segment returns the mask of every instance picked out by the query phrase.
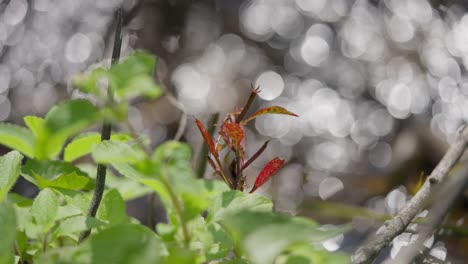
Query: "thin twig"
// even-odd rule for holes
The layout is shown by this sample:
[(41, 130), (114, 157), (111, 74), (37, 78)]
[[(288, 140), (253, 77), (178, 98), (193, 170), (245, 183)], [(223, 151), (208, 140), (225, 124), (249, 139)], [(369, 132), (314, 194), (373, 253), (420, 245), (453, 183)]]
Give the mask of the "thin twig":
[[(205, 173), (207, 161), (206, 157), (208, 154), (208, 148), (207, 144), (202, 144), (202, 146), (199, 154), (197, 158), (198, 158), (198, 163), (196, 169), (198, 178), (203, 178), (203, 177)], [(219, 117), (218, 113), (212, 115), (208, 122), (207, 127), (209, 133), (212, 137), (215, 130), (215, 125)], [(220, 166), (220, 164), (217, 165)]]
[(187, 122), (187, 114), (184, 112), (182, 112), (179, 123), (177, 131), (174, 137), (175, 142), (176, 141), (179, 141), (182, 137), (185, 131), (186, 126)]
[(413, 198), (409, 201), (406, 204), (398, 214), (390, 220), (386, 221), (383, 226), (379, 229), (379, 232), (356, 251), (352, 257), (352, 262), (356, 264), (359, 263), (372, 263), (375, 258), (383, 248), (387, 246), (396, 236), (402, 233), (417, 214), (423, 209), (431, 195), (434, 187), (444, 180), (446, 176), (456, 163), (464, 152), (465, 149), (468, 142), (468, 127), (464, 126), (462, 130), (453, 144), (449, 148), (442, 159), (432, 172), (423, 185)]
[(458, 171), (455, 175), (451, 176), (441, 189), (438, 191), (437, 202), (430, 211), (425, 224), (423, 224), (421, 230), (419, 231), (417, 240), (399, 254), (394, 263), (409, 263), (413, 260), (423, 247), (424, 243), (431, 234), (436, 233), (443, 221), (461, 193), (463, 192), (468, 182), (468, 166), (465, 166)]
[[(103, 164), (98, 164), (97, 168), (96, 177), (96, 183), (95, 188), (88, 212), (88, 216), (93, 217), (96, 215), (98, 209), (104, 192), (106, 176), (107, 166)], [(112, 64), (118, 63), (120, 57), (122, 37), (121, 32), (122, 29), (123, 11), (120, 6), (115, 13), (116, 19), (116, 25), (112, 56), (111, 61)], [(110, 123), (104, 123), (101, 132), (101, 141), (109, 140), (111, 136), (111, 132), (112, 128)], [(86, 230), (80, 234), (79, 240), (80, 242), (86, 238), (90, 235), (91, 230)], [(113, 97), (111, 89), (108, 89), (108, 104), (112, 104), (113, 100)]]

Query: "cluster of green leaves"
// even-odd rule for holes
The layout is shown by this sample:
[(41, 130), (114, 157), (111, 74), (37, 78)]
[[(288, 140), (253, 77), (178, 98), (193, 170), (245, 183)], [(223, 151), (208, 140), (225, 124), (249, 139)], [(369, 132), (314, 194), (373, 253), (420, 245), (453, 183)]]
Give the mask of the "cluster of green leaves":
[[(190, 145), (169, 140), (150, 152), (144, 140), (137, 141), (139, 136), (122, 133), (114, 134), (110, 140), (100, 142), (100, 134), (85, 131), (96, 123), (105, 122), (119, 122), (126, 119), (126, 99), (137, 96), (157, 97), (161, 91), (152, 81), (151, 75), (155, 62), (153, 57), (144, 53), (136, 53), (119, 64), (107, 69), (99, 68), (77, 78), (74, 83), (82, 91), (103, 99), (99, 84), (103, 78), (108, 81), (110, 90), (115, 99), (114, 103), (97, 106), (86, 100), (72, 100), (64, 102), (51, 109), (44, 118), (29, 116), (24, 118), (26, 127), (9, 124), (0, 124), (0, 143), (15, 150), (8, 153), (0, 158), (0, 263), (88, 263), (226, 263), (345, 263), (349, 260), (344, 254), (330, 253), (320, 247), (319, 242), (344, 232), (344, 228), (324, 231), (313, 220), (279, 214), (272, 211), (272, 202), (262, 195), (246, 193), (228, 188), (224, 183), (196, 178), (191, 165), (192, 151)], [(167, 222), (158, 224), (154, 227), (147, 227), (126, 214), (126, 201), (145, 195), (154, 191), (163, 203), (167, 216)], [(95, 183), (96, 163), (106, 164), (112, 167), (119, 175), (108, 173), (105, 192), (96, 217), (89, 217), (87, 213)], [(33, 200), (9, 191), (20, 176), (38, 187), (39, 193)], [(89, 229), (93, 230), (91, 236), (79, 243), (79, 233)], [(92, 156), (92, 161), (83, 156)]]

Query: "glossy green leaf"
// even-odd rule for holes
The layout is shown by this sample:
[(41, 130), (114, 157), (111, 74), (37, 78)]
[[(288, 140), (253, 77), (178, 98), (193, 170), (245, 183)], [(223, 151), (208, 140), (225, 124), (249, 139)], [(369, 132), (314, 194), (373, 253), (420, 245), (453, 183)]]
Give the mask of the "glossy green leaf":
[[(101, 137), (100, 133), (93, 132), (91, 133), (87, 133), (80, 136), (76, 138), (65, 147), (64, 152), (64, 161), (70, 162), (90, 153), (93, 146), (99, 144), (101, 141)], [(128, 134), (120, 133), (111, 135), (111, 140), (115, 141), (119, 141), (126, 142), (132, 139)]]
[(20, 152), (29, 157), (34, 157), (34, 146), (35, 142), (33, 133), (26, 128), (12, 124), (4, 123), (0, 123), (0, 144), (19, 151)]
[(13, 247), (16, 236), (16, 219), (15, 212), (12, 206), (4, 202), (0, 202), (0, 228), (1, 232), (0, 247), (0, 263), (13, 263)]
[(0, 202), (5, 199), (6, 195), (13, 186), (19, 176), (20, 168), (23, 157), (18, 151), (12, 151), (0, 157)]
[(108, 140), (100, 142), (97, 146), (96, 144), (92, 149), (92, 155), (95, 161), (99, 163), (109, 164), (110, 163), (121, 163), (134, 164), (144, 159), (145, 155), (143, 151), (135, 147), (130, 146), (126, 143), (118, 141), (111, 141)]
[(35, 223), (41, 226), (43, 231), (46, 232), (53, 226), (55, 219), (57, 215), (59, 204), (57, 196), (51, 189), (47, 188), (42, 190), (34, 200), (31, 208), (31, 212), (34, 219), (35, 219)]
[(109, 222), (111, 224), (119, 224), (123, 222), (126, 218), (125, 202), (122, 197), (118, 191), (114, 189), (107, 192), (104, 196), (102, 200), (99, 208), (97, 214), (98, 219)]

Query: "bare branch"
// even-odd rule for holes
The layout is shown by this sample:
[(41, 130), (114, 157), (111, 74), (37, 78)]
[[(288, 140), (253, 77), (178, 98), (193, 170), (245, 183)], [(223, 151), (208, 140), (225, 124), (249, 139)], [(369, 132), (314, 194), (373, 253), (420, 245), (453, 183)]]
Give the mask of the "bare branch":
[(398, 254), (395, 263), (410, 263), (423, 248), (425, 242), (429, 236), (437, 231), (446, 217), (448, 212), (456, 201), (460, 194), (464, 191), (465, 187), (468, 182), (468, 166), (464, 166), (463, 168), (458, 170), (456, 174), (450, 177), (442, 187), (438, 190), (438, 194), (435, 200), (437, 202), (430, 211), (429, 215), (418, 233), (418, 238), (413, 244)]
[(442, 159), (432, 172), (416, 195), (409, 201), (406, 204), (400, 212), (390, 220), (386, 221), (382, 227), (378, 229), (378, 234), (375, 235), (356, 251), (352, 257), (353, 264), (372, 263), (375, 258), (382, 249), (388, 245), (398, 235), (402, 233), (413, 219), (423, 208), (433, 192), (434, 187), (444, 180), (446, 176), (456, 163), (464, 152), (468, 142), (468, 127), (464, 126), (457, 138), (450, 147)]

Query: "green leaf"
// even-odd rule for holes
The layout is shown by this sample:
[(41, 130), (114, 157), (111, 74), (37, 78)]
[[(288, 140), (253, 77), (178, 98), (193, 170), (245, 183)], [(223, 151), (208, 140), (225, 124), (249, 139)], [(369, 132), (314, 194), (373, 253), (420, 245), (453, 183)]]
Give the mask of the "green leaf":
[(113, 189), (106, 193), (103, 198), (100, 206), (97, 212), (97, 217), (101, 220), (107, 221), (111, 224), (119, 224), (123, 222), (126, 218), (125, 202), (120, 194), (117, 190)]
[(38, 158), (42, 159), (47, 158), (55, 158), (61, 150), (66, 140), (70, 137), (80, 132), (96, 122), (102, 119), (99, 110), (89, 101), (82, 99), (74, 100), (66, 101), (52, 108), (45, 117), (44, 124), (44, 133), (41, 133), (36, 143), (36, 150)]
[(23, 157), (18, 151), (12, 151), (0, 157), (0, 202), (5, 199), (6, 195), (13, 186), (19, 176), (20, 168)]
[(134, 164), (144, 159), (145, 155), (143, 151), (137, 148), (131, 146), (123, 142), (106, 140), (101, 142), (97, 145), (93, 147), (92, 151), (92, 155), (95, 161), (99, 163), (109, 164), (110, 163), (121, 163)]
[[(26, 256), (25, 252), (27, 248), (28, 244), (28, 238), (24, 232), (18, 231), (16, 233), (16, 241), (17, 251), (19, 255), (22, 259), (26, 258)], [(20, 262), (16, 262), (14, 263), (18, 263)]]
[(136, 168), (133, 166), (129, 164), (123, 163), (112, 163), (112, 166), (122, 175), (130, 179), (138, 181), (139, 180), (147, 177), (148, 176), (142, 173)]
[(209, 209), (209, 214), (207, 218), (209, 222), (215, 221), (219, 221), (232, 216), (240, 212), (247, 210), (261, 212), (272, 212), (273, 204), (271, 200), (264, 196), (256, 194), (246, 194), (242, 192), (234, 190), (230, 190), (219, 194), (213, 198), (213, 202)]
[(161, 94), (161, 89), (153, 82), (152, 75), (156, 60), (152, 55), (142, 52), (136, 52), (119, 63), (112, 66), (109, 72), (111, 87), (119, 98), (124, 99), (129, 99), (136, 96), (145, 96), (155, 98)]
[(275, 263), (280, 264), (291, 264), (314, 263), (341, 264), (346, 264), (351, 263), (350, 257), (338, 252), (329, 252), (323, 249), (319, 249), (315, 247), (309, 243), (301, 243), (292, 246), (287, 249), (287, 254), (282, 255), (276, 259)]
[(232, 251), (233, 247), (233, 242), (219, 224), (215, 223), (207, 224), (203, 217), (199, 216), (188, 223), (188, 229), (190, 230), (192, 237), (192, 242), (190, 245), (190, 249), (198, 252), (202, 252), (201, 256), (204, 257), (203, 262), (204, 264), (210, 260), (215, 260), (220, 259), (225, 257)]
[(76, 241), (78, 240), (78, 234), (83, 231), (105, 225), (105, 223), (95, 218), (90, 217), (86, 216), (78, 215), (77, 216), (73, 216), (61, 221), (55, 233), (56, 237), (63, 236), (67, 236), (71, 238)]
[(180, 264), (192, 264), (201, 263), (199, 255), (199, 253), (191, 250), (187, 248), (178, 246), (177, 244), (170, 244), (168, 245), (169, 255), (160, 263), (167, 264), (171, 264), (175, 263)]
[[(156, 179), (146, 178), (148, 179), (142, 179), (139, 181), (147, 186), (148, 186), (154, 190), (155, 190), (161, 200), (165, 206), (172, 206), (171, 203), (171, 198), (169, 193), (167, 189), (161, 181)], [(166, 208), (167, 211), (171, 208)]]
[(108, 71), (101, 67), (100, 67), (93, 69), (91, 72), (74, 76), (72, 82), (74, 87), (76, 87), (83, 92), (86, 93), (95, 95), (101, 98), (105, 98), (105, 93), (103, 93), (101, 89), (98, 88), (97, 82), (102, 79), (106, 79), (108, 76)]
[(42, 231), (46, 232), (53, 226), (55, 219), (57, 215), (59, 203), (56, 195), (51, 189), (47, 188), (42, 190), (34, 200), (33, 204), (31, 208), (32, 215), (38, 225), (42, 226)]
[[(151, 192), (151, 188), (144, 185), (133, 179), (124, 177), (119, 177), (115, 176), (112, 172), (108, 170), (106, 176), (106, 187), (118, 190), (122, 197), (126, 201), (135, 199), (143, 196)], [(95, 179), (96, 172), (97, 166), (89, 163), (78, 164), (79, 169), (87, 173), (91, 177), (89, 178)], [(121, 168), (118, 166), (127, 166), (127, 164), (121, 163), (115, 165), (120, 168), (118, 169), (114, 167), (119, 173)]]
[[(72, 142), (68, 144), (64, 150), (64, 161), (70, 162), (87, 154), (91, 152), (93, 146), (99, 144), (101, 141), (101, 134), (94, 132), (88, 133), (81, 135), (73, 140)], [(121, 133), (111, 135), (111, 140), (118, 141), (127, 142), (133, 138), (127, 134)]]
[(70, 136), (86, 128), (90, 125), (99, 120), (100, 116), (98, 110), (90, 101), (82, 99), (72, 100), (66, 101), (52, 108), (47, 114), (45, 118), (45, 126), (49, 133), (56, 134), (60, 134), (62, 133)]
[(20, 207), (30, 207), (32, 204), (33, 200), (29, 198), (27, 198), (19, 194), (11, 192), (7, 194), (7, 201)]
[(316, 223), (306, 218), (294, 217), (272, 213), (264, 212), (259, 212), (243, 211), (222, 220), (221, 224), (228, 232), (235, 242), (237, 250), (245, 253), (252, 262), (256, 264), (266, 264), (273, 263), (275, 258), (281, 254), (285, 249), (294, 244), (301, 243), (319, 242), (337, 235), (337, 233), (345, 231), (345, 228), (329, 231), (321, 230)]
[(189, 161), (191, 160), (192, 152), (190, 145), (176, 141), (167, 141), (159, 146), (154, 152), (152, 156), (152, 159), (159, 162), (163, 162), (167, 163), (171, 165), (178, 162)]
[(25, 116), (23, 119), (27, 127), (31, 130), (33, 134), (36, 138), (40, 137), (41, 134), (44, 133), (44, 119), (39, 117), (33, 116)]
[(29, 157), (34, 157), (34, 146), (35, 142), (33, 133), (29, 130), (23, 127), (12, 124), (4, 123), (0, 123), (0, 144), (19, 151), (20, 152)]
[(122, 224), (104, 230), (90, 237), (78, 246), (71, 248), (62, 248), (54, 250), (50, 250), (36, 262), (46, 264), (50, 263), (73, 264), (78, 263), (82, 264), (101, 263), (124, 264), (161, 263), (162, 257), (168, 254), (164, 245), (154, 232), (147, 228), (141, 225), (127, 224)]
[(13, 263), (13, 246), (16, 236), (16, 219), (15, 212), (12, 206), (3, 202), (0, 202), (0, 225), (2, 232), (0, 242), (0, 263)]
[(86, 174), (70, 163), (59, 161), (43, 161), (30, 159), (26, 163), (21, 172), (23, 177), (37, 186), (41, 189), (49, 187), (60, 188), (70, 190), (79, 190), (85, 188), (89, 182), (89, 179)]
[(124, 98), (128, 100), (133, 98), (142, 96), (154, 99), (162, 95), (162, 91), (160, 87), (156, 84), (151, 76), (143, 75), (136, 76), (131, 79), (125, 84), (124, 89), (117, 89), (117, 97)]
[(104, 120), (109, 123), (117, 123), (122, 122), (128, 119), (128, 106), (129, 106), (127, 102), (117, 102), (110, 106), (105, 106), (101, 109), (101, 113), (103, 117)]
[(68, 174), (63, 174), (53, 180), (47, 180), (41, 177), (36, 177), (36, 179), (38, 183), (40, 188), (43, 189), (48, 187), (59, 188), (70, 190), (78, 190), (85, 189), (85, 188), (88, 184), (90, 180), (88, 177), (78, 175), (77, 172), (72, 172)]
[(55, 220), (59, 220), (67, 218), (74, 216), (77, 216), (82, 214), (82, 210), (81, 210), (75, 206), (71, 205), (72, 204), (68, 204), (64, 206), (61, 206), (58, 208), (57, 215), (55, 219)]

